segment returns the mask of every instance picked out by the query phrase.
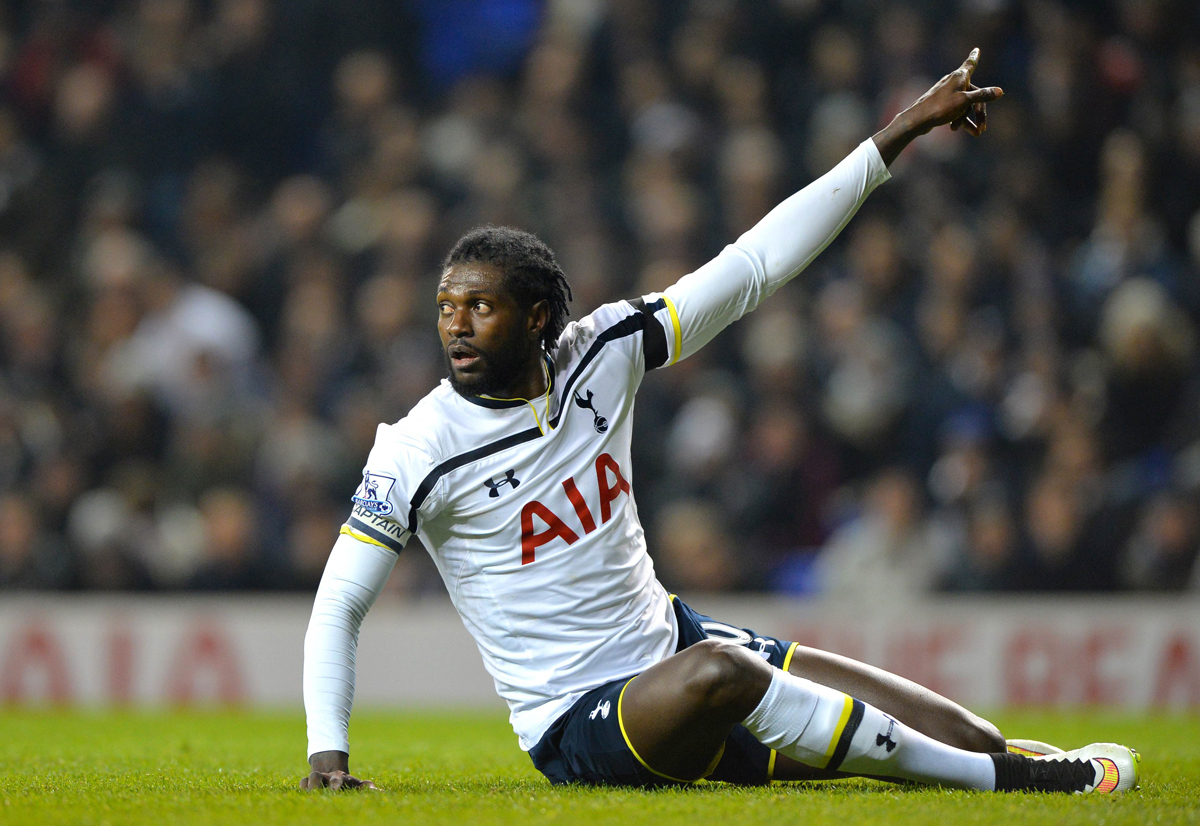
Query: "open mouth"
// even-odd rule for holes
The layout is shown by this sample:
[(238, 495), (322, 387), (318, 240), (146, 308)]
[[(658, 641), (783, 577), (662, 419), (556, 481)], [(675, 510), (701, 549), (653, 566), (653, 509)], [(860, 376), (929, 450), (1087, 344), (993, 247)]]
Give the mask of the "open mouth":
[(457, 344), (449, 347), (447, 352), (451, 362), (455, 369), (460, 370), (467, 368), (476, 363), (480, 358), (479, 353), (466, 345)]

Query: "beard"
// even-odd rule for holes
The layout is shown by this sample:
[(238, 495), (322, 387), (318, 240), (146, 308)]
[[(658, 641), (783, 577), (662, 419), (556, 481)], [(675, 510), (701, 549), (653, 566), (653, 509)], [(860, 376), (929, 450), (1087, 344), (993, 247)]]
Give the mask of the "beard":
[[(493, 348), (483, 349), (474, 344), (461, 341), (452, 341), (442, 349), (451, 387), (461, 396), (498, 395), (514, 385), (528, 365), (528, 352), (519, 336), (513, 338)], [(448, 352), (449, 346), (456, 343), (462, 343), (471, 348), (478, 356), (471, 373), (457, 373)]]

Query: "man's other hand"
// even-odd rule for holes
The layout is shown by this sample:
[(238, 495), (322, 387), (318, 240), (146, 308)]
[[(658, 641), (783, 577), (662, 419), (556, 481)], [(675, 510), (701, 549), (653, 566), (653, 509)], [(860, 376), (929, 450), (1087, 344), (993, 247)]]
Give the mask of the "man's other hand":
[(975, 47), (958, 69), (942, 78), (920, 98), (896, 117), (890, 125), (873, 137), (885, 163), (890, 165), (908, 143), (916, 137), (927, 133), (935, 127), (948, 124), (955, 130), (962, 128), (975, 137), (986, 131), (987, 119), (986, 103), (1001, 97), (1005, 93), (998, 87), (976, 87), (971, 80), (979, 60), (979, 49)]
[(311, 773), (300, 780), (299, 786), (301, 790), (313, 790), (327, 788), (335, 791), (345, 789), (360, 789), (378, 790), (371, 780), (361, 780), (349, 774), (348, 754), (336, 751), (314, 753), (310, 758)]

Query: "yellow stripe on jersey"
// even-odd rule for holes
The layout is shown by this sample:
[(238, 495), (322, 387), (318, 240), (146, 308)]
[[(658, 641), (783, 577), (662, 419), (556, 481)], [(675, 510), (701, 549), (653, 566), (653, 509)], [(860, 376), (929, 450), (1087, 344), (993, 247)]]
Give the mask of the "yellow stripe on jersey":
[(851, 714), (853, 707), (853, 700), (849, 695), (845, 695), (844, 706), (838, 722), (833, 734), (826, 753), (824, 762), (822, 763), (821, 768), (825, 768), (831, 760)]
[(361, 532), (354, 529), (348, 525), (344, 525), (339, 529), (339, 534), (349, 536), (360, 541), (380, 547), (395, 553), (395, 549), (391, 548), (379, 541)]
[(671, 318), (674, 336), (674, 345), (672, 358), (668, 365), (672, 365), (678, 361), (681, 354), (682, 340), (681, 327), (679, 318), (676, 307), (671, 299), (664, 293), (662, 296), (669, 312)]

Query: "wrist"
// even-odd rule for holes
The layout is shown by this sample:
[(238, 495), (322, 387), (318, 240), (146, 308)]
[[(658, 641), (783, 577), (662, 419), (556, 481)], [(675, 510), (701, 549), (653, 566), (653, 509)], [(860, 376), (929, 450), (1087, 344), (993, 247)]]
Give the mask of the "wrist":
[(314, 771), (327, 773), (337, 771), (349, 773), (348, 760), (348, 754), (340, 751), (325, 751), (315, 753), (309, 757), (310, 768)]
[(893, 118), (889, 124), (873, 136), (873, 140), (885, 164), (889, 167), (907, 145), (920, 134), (920, 133), (907, 109)]

